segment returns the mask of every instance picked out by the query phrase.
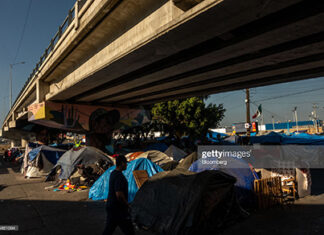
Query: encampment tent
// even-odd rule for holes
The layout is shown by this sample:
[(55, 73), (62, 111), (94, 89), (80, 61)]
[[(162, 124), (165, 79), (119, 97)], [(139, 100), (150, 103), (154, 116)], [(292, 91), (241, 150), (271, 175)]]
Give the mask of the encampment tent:
[(167, 169), (173, 168), (172, 169), (177, 165), (177, 162), (172, 159), (172, 158), (168, 156), (164, 153), (156, 150), (152, 150), (144, 152), (139, 152), (131, 153), (127, 154), (126, 157), (128, 161), (132, 161), (136, 159), (142, 158), (146, 158), (158, 165), (162, 168), (163, 168), (163, 170), (165, 165)]
[[(114, 165), (114, 164), (111, 158), (103, 152), (96, 148), (95, 147), (87, 146), (88, 147), (83, 147), (75, 149), (72, 149), (68, 151), (64, 154), (53, 168), (49, 176), (53, 176), (57, 173), (58, 169), (61, 169), (60, 176), (59, 174), (59, 179), (65, 180), (69, 178), (74, 171), (76, 170), (77, 166), (78, 165), (82, 165), (86, 166), (92, 164), (93, 164), (101, 160), (105, 161), (107, 164)], [(50, 178), (52, 177), (48, 177), (48, 181)]]
[(31, 142), (26, 145), (22, 163), (21, 170), (20, 170), (22, 174), (26, 174), (28, 167), (28, 156), (29, 152), (33, 149), (42, 146), (40, 145), (35, 143), (31, 143)]
[(173, 145), (170, 145), (169, 147), (164, 153), (170, 157), (174, 158), (172, 159), (178, 161), (179, 161), (183, 158), (187, 156), (187, 153), (182, 150), (179, 148)]
[(308, 145), (324, 145), (324, 136), (314, 135), (309, 134), (305, 133), (293, 133), (292, 135), (288, 136), (284, 136), (283, 140), (282, 141), (283, 144), (291, 144)]
[(60, 158), (65, 152), (65, 150), (63, 150), (51, 147), (45, 145), (41, 145), (41, 146), (31, 149), (27, 155), (26, 154), (27, 160), (27, 169), (25, 169), (26, 173), (25, 176), (28, 177), (40, 177), (47, 174), (57, 162)]
[(154, 163), (160, 166), (169, 162), (173, 160), (173, 159), (169, 157), (169, 156), (162, 152), (154, 150), (150, 150), (152, 151), (147, 151), (139, 155), (138, 158), (146, 158), (150, 160)]
[(188, 170), (190, 167), (198, 158), (197, 152), (194, 152), (190, 154), (186, 157), (182, 159), (176, 168), (181, 169), (179, 168), (183, 169)]
[(291, 135), (286, 135), (282, 133), (270, 132), (269, 134), (260, 136), (250, 137), (250, 141), (253, 145), (254, 143), (267, 144), (289, 144), (308, 145), (324, 145), (324, 136), (314, 135), (309, 134), (305, 133), (294, 133)]
[[(233, 165), (238, 168), (220, 167), (216, 164), (203, 164), (203, 159), (199, 159), (190, 166), (189, 171), (197, 172), (201, 172), (207, 170), (218, 170), (228, 174), (236, 178), (235, 189), (239, 202), (243, 205), (248, 207), (253, 205), (254, 201), (253, 190), (254, 180), (258, 178), (256, 172), (253, 172), (247, 162), (242, 159), (234, 158), (227, 158), (227, 162), (228, 166)], [(213, 162), (217, 162), (218, 158), (208, 158), (208, 161)]]
[(255, 144), (257, 143), (262, 144), (281, 144), (283, 139), (286, 135), (281, 133), (274, 132), (270, 132), (269, 134), (258, 136), (254, 136), (250, 137), (250, 143)]
[[(134, 198), (138, 190), (133, 174), (133, 170), (146, 170), (149, 177), (154, 175), (159, 172), (164, 171), (160, 167), (149, 160), (145, 158), (140, 158), (132, 161), (128, 163), (127, 168), (123, 173), (126, 178), (128, 182), (128, 201), (131, 202)], [(109, 191), (109, 181), (111, 172), (117, 167), (115, 166), (108, 168), (108, 170), (94, 183), (89, 192), (89, 198), (95, 200), (102, 200), (107, 199)]]
[(229, 175), (219, 171), (205, 171), (197, 174), (192, 172), (177, 170), (177, 169), (168, 173), (164, 172), (158, 174), (149, 179), (140, 189), (136, 195), (131, 207), (131, 215), (133, 220), (140, 226), (144, 226), (159, 234), (215, 234), (220, 227), (236, 219), (242, 215), (242, 211), (237, 202), (234, 191), (235, 178)]

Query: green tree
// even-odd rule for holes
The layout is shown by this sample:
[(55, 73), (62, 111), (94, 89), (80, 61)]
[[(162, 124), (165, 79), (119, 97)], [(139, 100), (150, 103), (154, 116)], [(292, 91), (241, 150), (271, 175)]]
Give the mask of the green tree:
[(213, 128), (217, 127), (224, 116), (225, 110), (222, 104), (217, 105), (213, 104), (206, 105), (205, 102), (206, 97), (194, 97), (186, 99), (181, 99), (158, 103), (153, 106), (151, 110), (153, 122), (161, 123), (168, 128), (164, 131), (170, 135), (179, 138), (184, 135), (188, 135), (192, 137), (205, 137), (209, 128)]

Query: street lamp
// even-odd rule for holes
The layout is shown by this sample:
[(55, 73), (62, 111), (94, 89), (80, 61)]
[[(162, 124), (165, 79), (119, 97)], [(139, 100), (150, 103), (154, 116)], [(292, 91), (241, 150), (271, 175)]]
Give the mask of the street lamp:
[(25, 64), (25, 61), (21, 61), (23, 62), (13, 63), (15, 64), (10, 64), (10, 109), (12, 106), (12, 70), (14, 65), (23, 64)]

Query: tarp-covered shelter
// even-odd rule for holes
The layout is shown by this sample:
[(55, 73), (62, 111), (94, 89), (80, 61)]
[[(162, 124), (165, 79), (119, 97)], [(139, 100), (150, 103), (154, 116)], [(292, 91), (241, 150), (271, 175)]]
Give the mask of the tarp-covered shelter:
[(293, 133), (292, 135), (283, 137), (283, 144), (297, 144), (306, 145), (324, 145), (324, 136), (314, 135), (309, 134), (305, 133)]
[(205, 171), (200, 173), (196, 173), (185, 171), (175, 170), (168, 173), (163, 172), (156, 175), (149, 179), (140, 189), (136, 195), (131, 207), (131, 215), (133, 220), (140, 226), (144, 226), (159, 234), (214, 234), (219, 228), (236, 219), (242, 215), (242, 210), (239, 206), (235, 197), (234, 186), (236, 179), (229, 175), (219, 171)]
[(257, 143), (262, 144), (281, 144), (284, 136), (285, 136), (285, 134), (273, 132), (269, 132), (271, 133), (265, 135), (257, 136), (250, 137), (250, 143), (255, 144)]
[(28, 156), (29, 152), (33, 149), (42, 146), (40, 145), (35, 143), (31, 143), (31, 142), (26, 145), (24, 154), (23, 158), (23, 162), (21, 168), (21, 172), (22, 174), (26, 174), (26, 172), (28, 168)]
[(172, 161), (173, 159), (164, 153), (156, 150), (152, 150), (144, 152), (138, 152), (132, 153), (125, 155), (129, 162), (130, 161), (141, 158), (146, 158), (158, 165), (161, 166), (167, 163)]
[(25, 169), (26, 174), (24, 175), (27, 177), (40, 177), (49, 173), (53, 167), (58, 161), (60, 157), (67, 151), (51, 147), (45, 145), (41, 145), (41, 146), (31, 149), (26, 156), (27, 160), (27, 166)]
[[(207, 170), (218, 170), (228, 174), (236, 178), (235, 189), (239, 202), (247, 206), (252, 206), (254, 201), (253, 190), (254, 180), (258, 178), (256, 172), (251, 169), (247, 162), (242, 159), (234, 158), (227, 158), (228, 165), (234, 165), (238, 168), (220, 167), (216, 164), (203, 164), (202, 161), (204, 159), (199, 159), (190, 166), (189, 171), (197, 172), (201, 172)], [(219, 158), (208, 158), (208, 160), (212, 162), (216, 162)]]
[(179, 170), (180, 168), (183, 169), (188, 170), (190, 167), (198, 158), (197, 152), (194, 152), (190, 154), (186, 157), (181, 160), (177, 167)]
[[(150, 178), (153, 175), (164, 170), (146, 158), (140, 158), (132, 161), (128, 163), (127, 168), (123, 173), (126, 178), (128, 182), (128, 200), (129, 202), (133, 201), (134, 197), (138, 190), (133, 174), (133, 171), (138, 170), (146, 170)], [(95, 200), (103, 200), (107, 199), (109, 191), (109, 181), (111, 172), (116, 169), (116, 166), (111, 167), (94, 183), (89, 192), (89, 198)]]
[(250, 137), (250, 143), (255, 144), (255, 143), (266, 144), (290, 144), (309, 145), (324, 145), (324, 136), (314, 135), (309, 134), (305, 133), (294, 133), (291, 135), (286, 135), (282, 133), (270, 132), (269, 134), (260, 136)]
[(107, 164), (114, 165), (114, 164), (111, 158), (103, 152), (96, 148), (89, 146), (85, 147), (81, 147), (76, 149), (72, 149), (68, 151), (61, 157), (57, 163), (53, 168), (49, 176), (55, 175), (59, 168), (61, 171), (58, 178), (62, 180), (65, 180), (69, 178), (74, 172), (77, 168), (77, 165), (82, 165), (86, 166), (91, 164), (95, 164), (97, 162), (101, 160), (107, 162)]
[(183, 158), (187, 156), (187, 153), (181, 149), (173, 145), (170, 145), (169, 147), (164, 153), (170, 157), (174, 158), (172, 159), (178, 161), (179, 161)]

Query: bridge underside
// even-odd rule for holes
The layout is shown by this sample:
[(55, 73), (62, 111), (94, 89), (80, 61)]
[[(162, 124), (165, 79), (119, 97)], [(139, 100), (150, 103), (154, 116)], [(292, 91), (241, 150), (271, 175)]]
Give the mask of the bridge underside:
[[(193, 96), (204, 95), (298, 80), (320, 77), (324, 75), (324, 1), (300, 0), (247, 0), (243, 1), (231, 0), (102, 0), (95, 1), (88, 0), (86, 6), (76, 19), (75, 24), (70, 25), (54, 48), (18, 97), (3, 123), (3, 132), (9, 132), (27, 125), (27, 109), (32, 104), (47, 101), (55, 101), (74, 104), (131, 106), (151, 104), (156, 102)], [(25, 120), (22, 125), (19, 120)]]
[[(203, 11), (193, 18), (165, 32), (160, 36), (150, 40), (144, 46), (136, 48), (121, 58), (93, 73), (71, 86), (47, 96), (47, 100), (58, 101), (66, 101), (72, 103), (103, 104), (120, 104), (127, 105), (148, 104), (160, 101), (199, 95), (204, 95), (297, 80), (319, 77), (324, 75), (324, 4), (320, 1), (245, 1), (241, 3), (225, 0)], [(104, 20), (98, 28), (106, 26)], [(70, 60), (68, 55), (65, 59)]]

